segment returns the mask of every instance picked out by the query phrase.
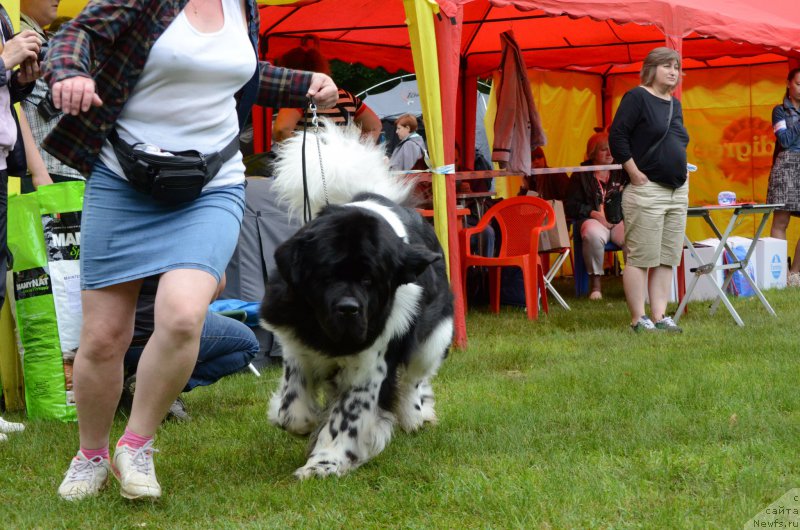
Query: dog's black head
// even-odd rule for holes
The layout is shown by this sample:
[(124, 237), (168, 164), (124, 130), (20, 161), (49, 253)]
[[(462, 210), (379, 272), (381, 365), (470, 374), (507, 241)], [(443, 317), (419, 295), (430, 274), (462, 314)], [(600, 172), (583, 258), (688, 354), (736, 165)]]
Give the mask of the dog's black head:
[[(391, 312), (395, 291), (400, 285), (414, 282), (421, 273), (442, 256), (422, 246), (405, 243), (392, 229), (387, 222), (374, 213), (360, 208), (331, 206), (276, 250), (275, 259), (280, 274), (293, 309), (307, 313), (303, 323), (291, 322), (297, 329), (299, 337), (314, 347), (332, 355), (347, 355), (361, 350), (373, 342), (381, 333)], [(268, 320), (278, 318), (272, 306), (271, 315), (264, 313)], [(272, 302), (265, 299), (265, 305)]]

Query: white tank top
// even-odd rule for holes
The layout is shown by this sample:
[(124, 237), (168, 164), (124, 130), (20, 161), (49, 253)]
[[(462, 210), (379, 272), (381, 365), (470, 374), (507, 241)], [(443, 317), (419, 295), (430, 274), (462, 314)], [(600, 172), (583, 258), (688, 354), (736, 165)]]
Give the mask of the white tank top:
[[(142, 73), (115, 126), (121, 139), (131, 144), (141, 142), (155, 145), (167, 151), (195, 150), (208, 154), (223, 149), (234, 136), (240, 134), (234, 96), (252, 77), (257, 67), (255, 52), (250, 40), (239, 0), (222, 0), (224, 24), (220, 30), (208, 34), (193, 28), (183, 10), (153, 44)], [(225, 163), (215, 177), (205, 188), (235, 185), (244, 181), (244, 165), (239, 151)], [(113, 171), (124, 178), (123, 172), (110, 143), (107, 139), (100, 153), (100, 160)]]

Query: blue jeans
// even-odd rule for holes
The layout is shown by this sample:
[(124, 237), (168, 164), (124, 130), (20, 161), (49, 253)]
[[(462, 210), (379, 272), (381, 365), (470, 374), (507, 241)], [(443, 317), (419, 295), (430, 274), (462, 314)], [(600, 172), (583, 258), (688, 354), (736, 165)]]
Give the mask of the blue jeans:
[[(206, 386), (212, 384), (225, 376), (239, 371), (246, 367), (259, 351), (259, 343), (253, 331), (246, 325), (234, 319), (208, 311), (201, 335), (199, 353), (197, 363), (183, 392), (187, 392), (198, 386)], [(144, 346), (132, 346), (127, 350), (124, 361), (127, 373), (135, 373)]]
[[(491, 225), (487, 225), (485, 229), (479, 234), (473, 235), (470, 241), (470, 249), (473, 254), (489, 257), (494, 257), (495, 251), (495, 230)], [(473, 227), (478, 224), (479, 218), (473, 215), (467, 215), (465, 221), (465, 227)]]

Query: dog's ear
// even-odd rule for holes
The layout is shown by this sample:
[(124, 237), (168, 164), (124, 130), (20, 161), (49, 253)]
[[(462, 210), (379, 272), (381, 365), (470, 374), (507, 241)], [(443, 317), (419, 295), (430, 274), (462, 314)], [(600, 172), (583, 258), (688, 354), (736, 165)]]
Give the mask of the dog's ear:
[(284, 280), (291, 286), (297, 285), (300, 281), (300, 262), (301, 250), (303, 243), (303, 238), (296, 235), (283, 243), (275, 250), (274, 255), (277, 268)]
[(442, 254), (433, 252), (421, 245), (407, 245), (405, 253), (403, 257), (403, 262), (399, 271), (399, 284), (413, 283), (422, 272), (433, 263), (442, 258)]

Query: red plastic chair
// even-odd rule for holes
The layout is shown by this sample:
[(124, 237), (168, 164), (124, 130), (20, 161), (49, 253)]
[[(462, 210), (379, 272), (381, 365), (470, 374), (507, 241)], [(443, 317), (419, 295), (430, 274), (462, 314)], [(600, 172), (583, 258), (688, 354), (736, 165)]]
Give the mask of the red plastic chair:
[[(538, 294), (541, 293), (542, 307), (546, 314), (549, 310), (542, 265), (538, 252), (539, 234), (554, 227), (555, 223), (555, 214), (551, 204), (537, 197), (527, 196), (520, 196), (503, 200), (491, 207), (483, 216), (475, 227), (465, 229), (460, 232), (460, 246), (464, 302), (466, 307), (466, 270), (471, 266), (488, 267), (489, 273), (490, 310), (498, 314), (500, 305), (501, 267), (517, 266), (522, 269), (528, 319), (538, 319)], [(500, 228), (501, 246), (497, 257), (487, 257), (472, 254), (469, 243), (472, 236), (482, 232), (494, 218)]]

